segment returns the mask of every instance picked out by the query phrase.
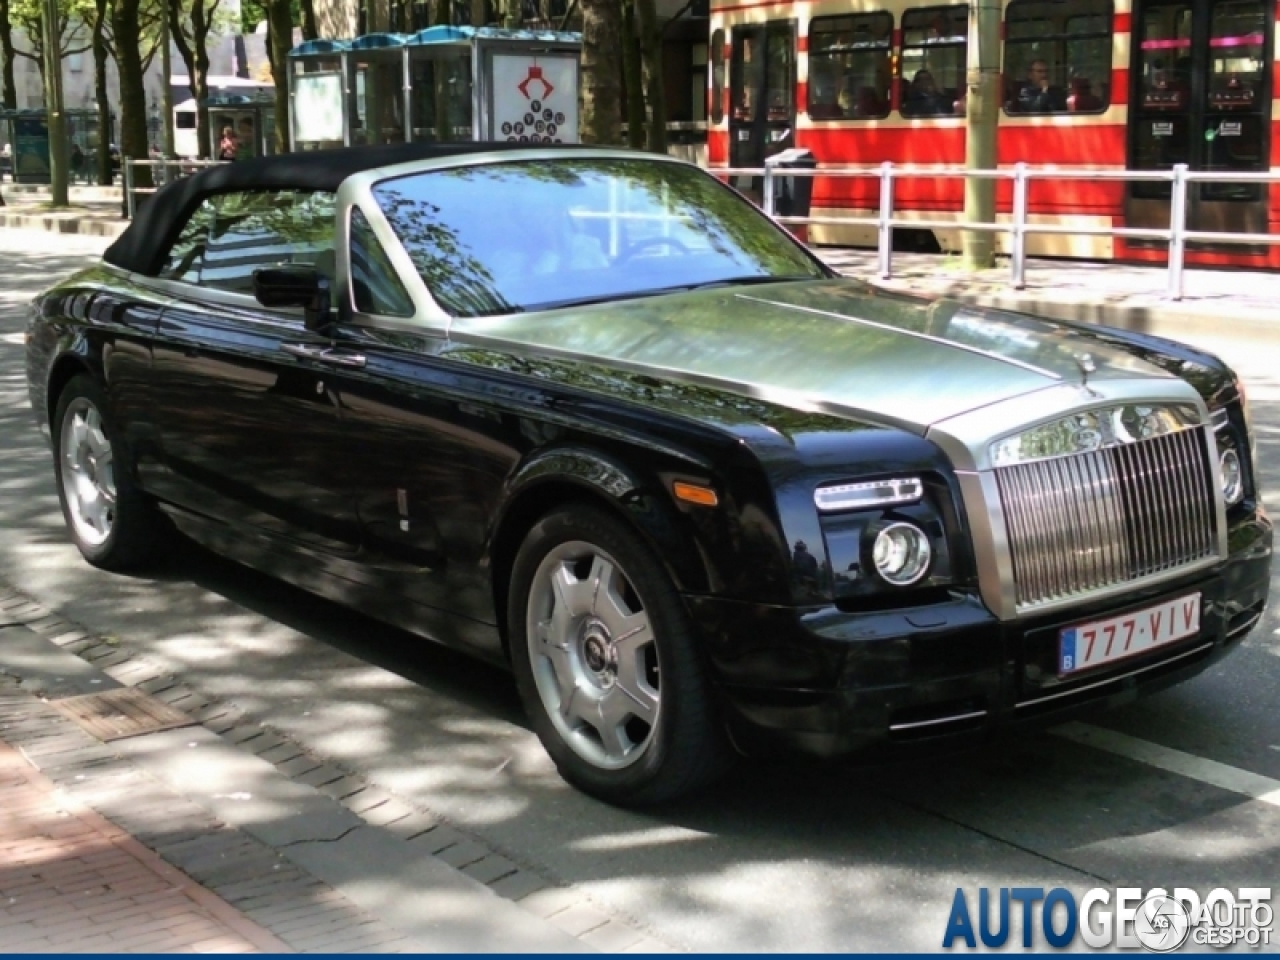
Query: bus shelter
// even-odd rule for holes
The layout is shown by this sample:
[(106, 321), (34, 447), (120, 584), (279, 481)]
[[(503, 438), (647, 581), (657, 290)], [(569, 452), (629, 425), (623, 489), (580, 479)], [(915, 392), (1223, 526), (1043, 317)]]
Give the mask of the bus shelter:
[(310, 41), (290, 53), (291, 146), (295, 149), (318, 149), (326, 146), (421, 141), (502, 141), (534, 143), (578, 142), (578, 113), (580, 33), (439, 26), (410, 35), (370, 34), (351, 41)]
[(228, 159), (219, 156), (220, 146), (229, 132), (235, 145), (235, 160), (275, 154), (275, 131), (274, 100), (269, 96), (241, 94), (216, 94), (209, 97), (205, 102), (208, 110), (209, 140), (215, 158)]
[[(14, 183), (48, 184), (51, 179), (48, 123), (46, 113), (42, 108), (0, 111), (0, 120), (6, 124), (8, 142), (11, 146), (11, 171)], [(65, 111), (68, 141), (68, 157), (71, 180), (93, 179), (96, 168), (95, 159), (98, 150), (109, 148), (111, 132), (101, 135), (96, 109), (70, 109)]]

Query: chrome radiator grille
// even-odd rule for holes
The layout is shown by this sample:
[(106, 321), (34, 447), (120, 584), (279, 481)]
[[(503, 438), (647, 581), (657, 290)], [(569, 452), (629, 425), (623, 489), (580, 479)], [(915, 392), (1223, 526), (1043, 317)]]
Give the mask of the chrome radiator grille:
[(1217, 555), (1218, 537), (1214, 474), (1207, 457), (1205, 428), (1194, 428), (1090, 452), (997, 468), (996, 476), (1005, 517), (1016, 582), (1016, 604), (1020, 610), (1165, 572)]

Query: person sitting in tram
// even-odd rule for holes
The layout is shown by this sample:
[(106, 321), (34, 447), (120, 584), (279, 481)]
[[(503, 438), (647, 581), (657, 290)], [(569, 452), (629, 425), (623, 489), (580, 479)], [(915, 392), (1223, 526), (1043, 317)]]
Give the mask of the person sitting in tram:
[(1065, 92), (1062, 88), (1050, 83), (1048, 66), (1045, 60), (1037, 59), (1029, 63), (1026, 81), (1021, 85), (1010, 107), (1010, 112), (1027, 113), (1048, 113), (1065, 112), (1067, 108), (1067, 100)]
[(946, 97), (936, 84), (931, 71), (921, 68), (914, 76), (902, 104), (901, 111), (904, 116), (929, 116), (948, 115), (953, 112), (953, 99)]

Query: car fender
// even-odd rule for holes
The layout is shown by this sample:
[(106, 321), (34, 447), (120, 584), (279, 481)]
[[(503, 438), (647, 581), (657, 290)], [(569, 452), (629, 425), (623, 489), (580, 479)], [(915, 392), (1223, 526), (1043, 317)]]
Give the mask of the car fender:
[(496, 609), (503, 610), (509, 570), (525, 534), (541, 515), (561, 503), (586, 500), (598, 503), (623, 518), (662, 561), (681, 593), (706, 593), (713, 578), (689, 524), (682, 522), (681, 513), (660, 473), (638, 467), (603, 451), (576, 445), (539, 450), (521, 463), (506, 483), (501, 507), (492, 521), (488, 536), (487, 558), (493, 572)]

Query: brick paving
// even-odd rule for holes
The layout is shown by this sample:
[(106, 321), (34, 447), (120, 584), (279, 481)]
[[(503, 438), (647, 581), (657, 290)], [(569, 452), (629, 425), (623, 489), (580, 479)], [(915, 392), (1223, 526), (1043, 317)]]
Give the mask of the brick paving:
[(0, 739), (0, 952), (288, 952), (286, 944), (87, 808), (64, 795), (7, 743)]

